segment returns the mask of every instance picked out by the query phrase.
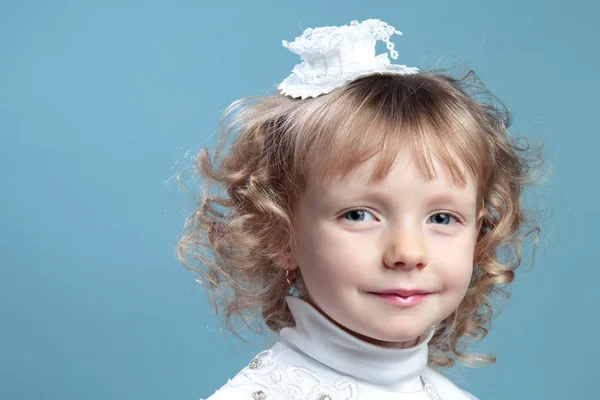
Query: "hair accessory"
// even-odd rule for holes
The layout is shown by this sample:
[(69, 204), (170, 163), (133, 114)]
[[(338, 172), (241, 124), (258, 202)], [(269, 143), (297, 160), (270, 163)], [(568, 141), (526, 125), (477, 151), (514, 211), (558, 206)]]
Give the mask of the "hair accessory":
[(414, 74), (418, 72), (417, 68), (403, 65), (391, 64), (387, 53), (376, 55), (375, 45), (378, 40), (385, 42), (392, 58), (397, 59), (398, 53), (389, 39), (393, 34), (402, 34), (393, 27), (377, 19), (369, 19), (362, 22), (352, 21), (349, 26), (333, 27), (308, 28), (292, 42), (282, 41), (283, 46), (301, 57), (303, 61), (295, 66), (290, 76), (280, 83), (278, 87), (282, 94), (293, 98), (301, 98), (316, 97), (330, 92), (334, 89), (360, 76), (376, 73)]

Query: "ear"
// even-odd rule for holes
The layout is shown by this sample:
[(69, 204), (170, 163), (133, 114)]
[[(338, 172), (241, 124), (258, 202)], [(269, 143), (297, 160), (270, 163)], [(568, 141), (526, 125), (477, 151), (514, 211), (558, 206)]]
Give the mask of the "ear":
[(483, 222), (483, 220), (485, 216), (485, 206), (483, 203), (478, 213), (476, 223), (476, 231), (479, 233), (481, 230)]
[(273, 261), (281, 268), (285, 270), (294, 270), (298, 268), (298, 264), (296, 260), (292, 255), (291, 251), (287, 251), (282, 254), (276, 257)]

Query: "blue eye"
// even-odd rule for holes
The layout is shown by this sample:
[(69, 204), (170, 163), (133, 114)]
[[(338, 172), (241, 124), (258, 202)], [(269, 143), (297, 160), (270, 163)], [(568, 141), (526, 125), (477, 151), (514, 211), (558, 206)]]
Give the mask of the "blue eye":
[(344, 216), (347, 220), (354, 222), (358, 222), (365, 221), (367, 216), (369, 216), (373, 217), (372, 214), (367, 211), (358, 209), (356, 210), (352, 210), (345, 213)]
[(431, 223), (442, 225), (449, 225), (452, 221), (456, 222), (456, 218), (450, 214), (446, 213), (438, 213), (433, 215), (428, 218), (428, 222)]

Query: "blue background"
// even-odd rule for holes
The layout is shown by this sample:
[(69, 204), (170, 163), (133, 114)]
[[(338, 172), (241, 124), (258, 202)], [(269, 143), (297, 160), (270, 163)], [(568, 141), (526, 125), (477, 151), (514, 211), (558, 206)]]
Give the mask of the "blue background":
[(171, 179), (201, 144), (210, 144), (221, 111), (238, 97), (271, 92), (299, 60), (281, 46), (281, 39), (292, 40), (308, 27), (348, 24), (353, 19), (381, 18), (405, 33), (394, 38), (401, 63), (422, 68), (453, 64), (461, 57), (511, 109), (515, 118), (514, 133), (525, 134), (534, 142), (545, 140), (547, 159), (555, 168), (547, 184), (529, 199), (546, 206), (544, 227), (533, 269), (519, 272), (511, 301), (493, 325), (492, 334), (476, 348), (496, 351), (498, 363), (486, 369), (454, 369), (451, 378), (482, 399), (555, 399), (596, 398), (593, 390), (600, 376), (599, 359), (598, 265), (598, 157), (599, 29), (599, 1), (430, 1), (318, 1), (44, 1), (0, 1), (0, 341), (0, 399), (195, 399), (206, 397), (237, 372), (260, 348), (241, 344), (221, 333), (199, 286), (174, 258), (174, 246), (190, 204)]

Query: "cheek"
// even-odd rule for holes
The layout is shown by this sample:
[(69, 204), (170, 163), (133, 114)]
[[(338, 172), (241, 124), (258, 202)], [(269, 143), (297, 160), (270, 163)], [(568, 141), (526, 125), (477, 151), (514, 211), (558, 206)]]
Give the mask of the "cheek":
[(474, 240), (468, 239), (469, 240), (457, 241), (453, 245), (445, 247), (445, 251), (439, 253), (435, 264), (439, 266), (439, 270), (446, 288), (457, 293), (466, 293), (473, 271)]
[(359, 279), (360, 272), (365, 269), (359, 266), (366, 264), (365, 255), (369, 253), (357, 243), (353, 242), (352, 238), (342, 232), (324, 229), (317, 229), (309, 233), (298, 236), (298, 259), (300, 268), (308, 286), (317, 287), (330, 287), (333, 291), (337, 287), (343, 285), (347, 282), (353, 282)]

